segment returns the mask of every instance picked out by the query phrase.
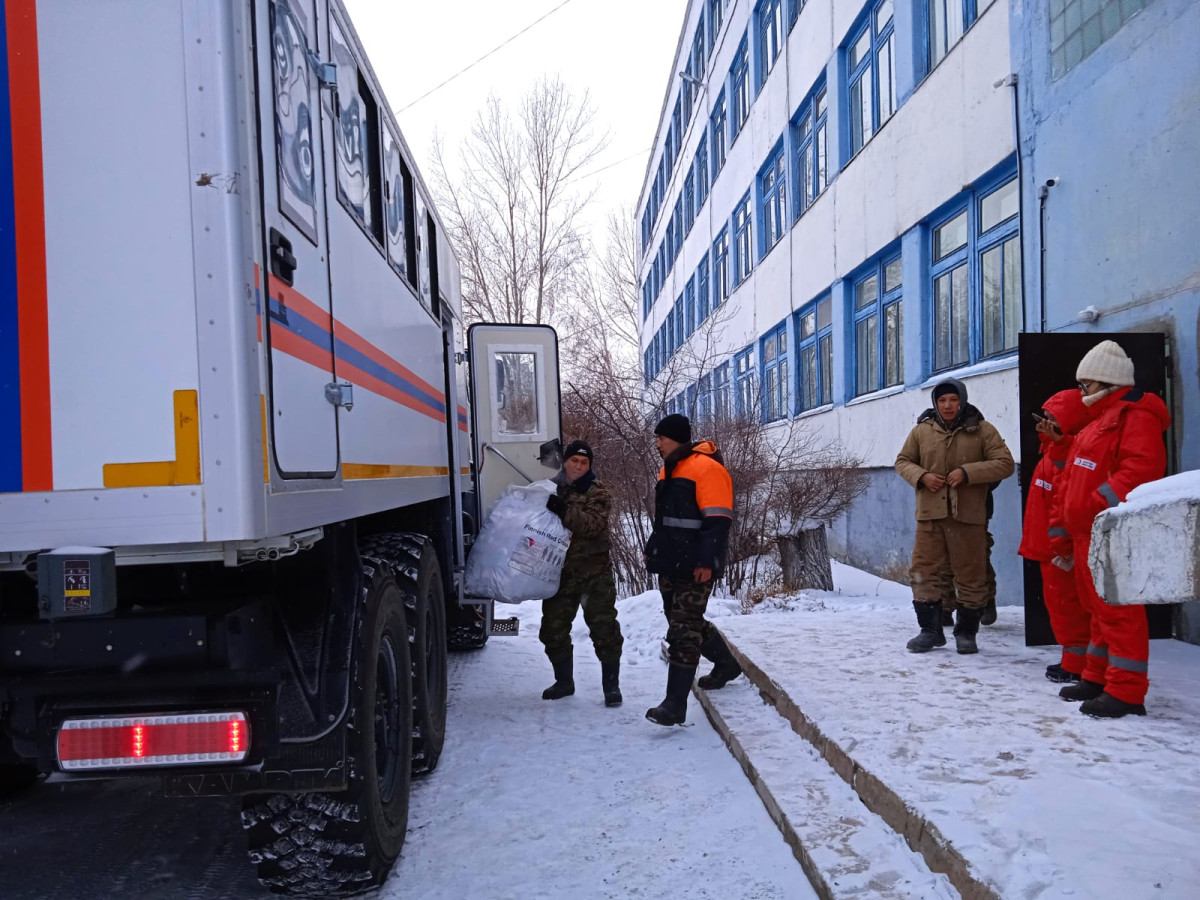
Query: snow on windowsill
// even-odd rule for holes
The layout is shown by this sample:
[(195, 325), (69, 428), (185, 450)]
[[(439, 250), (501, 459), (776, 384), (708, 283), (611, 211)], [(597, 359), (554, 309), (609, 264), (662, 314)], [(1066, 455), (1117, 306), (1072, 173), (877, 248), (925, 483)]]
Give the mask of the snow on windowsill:
[(851, 407), (872, 401), (889, 397), (905, 392), (905, 385), (896, 385), (891, 387), (872, 392), (868, 394), (858, 396), (849, 401), (844, 405)]
[(948, 378), (955, 378), (959, 380), (1016, 368), (1019, 364), (1019, 356), (1014, 353), (1004, 357), (986, 360), (971, 366), (942, 371), (931, 376), (920, 385), (919, 389), (928, 389), (933, 387)]

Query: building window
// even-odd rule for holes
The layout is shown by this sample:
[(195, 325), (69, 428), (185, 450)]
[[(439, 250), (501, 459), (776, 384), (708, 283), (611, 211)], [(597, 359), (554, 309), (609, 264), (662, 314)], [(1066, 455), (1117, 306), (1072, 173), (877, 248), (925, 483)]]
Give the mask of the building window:
[(715, 182), (717, 176), (725, 162), (727, 146), (727, 115), (724, 89), (722, 89), (715, 102), (711, 116), (711, 139), (712, 143), (711, 166), (711, 182)]
[(724, 0), (708, 0), (708, 44), (711, 49), (720, 30), (723, 19), (723, 14)]
[(714, 369), (712, 381), (713, 412), (714, 418), (725, 419), (731, 417), (732, 408), (731, 403), (730, 364), (727, 360)]
[(708, 256), (706, 253), (702, 258), (697, 270), (697, 328), (709, 316), (710, 291), (708, 261)]
[(850, 125), (850, 157), (857, 153), (871, 137), (896, 111), (897, 101), (894, 53), (895, 43), (893, 17), (893, 0), (879, 0), (868, 12), (867, 20), (847, 48), (848, 118)]
[(748, 117), (751, 100), (750, 96), (747, 40), (744, 35), (734, 57), (729, 74), (731, 138), (735, 141)]
[(695, 187), (694, 168), (689, 168), (684, 180), (683, 199), (684, 231), (689, 234), (694, 223), (696, 211), (695, 204)]
[(902, 354), (903, 338), (900, 301), (902, 294), (902, 269), (900, 256), (875, 262), (854, 285), (854, 328), (855, 394), (862, 395), (903, 382)]
[[(926, 0), (927, 6), (928, 35), (930, 51), (929, 68), (933, 69), (991, 4), (994, 0)], [(1052, 51), (1053, 47), (1053, 20), (1056, 9), (1062, 10), (1065, 4), (1084, 8), (1084, 16), (1104, 3), (1125, 8), (1127, 0), (1051, 0), (1050, 6), (1052, 25)], [(1140, 9), (1144, 0), (1134, 0)]]
[(933, 364), (935, 371), (963, 365), (1014, 350), (1021, 324), (1021, 268), (1019, 256), (1018, 185), (1014, 178), (993, 189), (966, 194), (966, 206), (932, 227)]
[(752, 245), (752, 210), (750, 193), (748, 192), (736, 206), (733, 215), (733, 285), (738, 285), (749, 275), (752, 269), (751, 249)]
[(672, 266), (681, 250), (684, 234), (684, 230), (682, 204), (682, 197), (677, 199), (674, 209), (672, 219), (674, 226), (674, 241), (670, 249)]
[(696, 328), (697, 320), (696, 295), (696, 278), (694, 274), (686, 283), (684, 295), (685, 325), (685, 337), (690, 337)]
[(713, 244), (712, 257), (712, 307), (714, 311), (728, 298), (730, 285), (729, 272), (729, 232), (727, 224), (721, 231)]
[(758, 76), (757, 82), (759, 87), (763, 85), (775, 61), (782, 50), (786, 34), (784, 23), (784, 10), (785, 0), (760, 0), (755, 13), (755, 20), (757, 24)]
[(762, 223), (759, 252), (760, 258), (766, 255), (780, 239), (786, 229), (786, 160), (782, 139), (769, 156), (757, 179), (760, 216)]
[(734, 356), (734, 374), (737, 403), (736, 412), (739, 417), (748, 418), (753, 417), (756, 407), (756, 394), (754, 374), (754, 347), (749, 347)]
[(786, 321), (767, 334), (761, 341), (761, 355), (763, 371), (763, 417), (766, 422), (776, 421), (789, 415), (788, 385), (787, 332)]
[(802, 106), (792, 123), (793, 143), (796, 155), (795, 168), (797, 185), (795, 191), (797, 217), (804, 212), (825, 188), (827, 181), (827, 106), (825, 85), (820, 82)]
[(686, 340), (684, 295), (682, 294), (676, 299), (674, 308), (675, 312), (674, 321), (674, 346), (676, 351), (681, 349)]
[(1119, 30), (1125, 22), (1144, 7), (1149, 0), (1051, 0), (1049, 7), (1050, 46), (1053, 78), (1057, 79), (1087, 57)]
[(694, 164), (696, 195), (695, 207), (697, 218), (705, 202), (709, 191), (709, 177), (707, 143), (707, 136), (702, 136), (698, 144)]
[(699, 380), (698, 387), (696, 411), (696, 419), (699, 424), (709, 424), (713, 419), (712, 372), (704, 374)]
[(802, 308), (796, 317), (798, 341), (799, 363), (798, 373), (800, 410), (805, 411), (832, 403), (833, 352), (832, 341), (832, 300), (827, 296)]

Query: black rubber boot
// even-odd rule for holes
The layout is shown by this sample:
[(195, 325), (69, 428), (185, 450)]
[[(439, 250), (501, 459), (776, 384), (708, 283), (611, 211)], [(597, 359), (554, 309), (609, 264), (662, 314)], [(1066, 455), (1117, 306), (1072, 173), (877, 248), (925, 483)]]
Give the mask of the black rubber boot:
[(953, 632), (955, 637), (957, 653), (962, 654), (973, 654), (978, 652), (978, 647), (976, 641), (976, 636), (979, 627), (982, 610), (978, 609), (959, 608), (956, 614), (957, 622)]
[(602, 673), (602, 685), (606, 707), (616, 707), (621, 705), (623, 700), (619, 685), (619, 676), (620, 664), (619, 660), (601, 661)]
[(722, 636), (714, 629), (712, 635), (701, 645), (701, 654), (715, 665), (710, 673), (699, 678), (698, 685), (704, 690), (717, 690), (742, 674), (742, 670)]
[(981, 613), (980, 624), (987, 626), (993, 625), (997, 620), (997, 611), (995, 598), (991, 598)]
[(1104, 692), (1097, 697), (1083, 702), (1080, 707), (1080, 712), (1095, 718), (1119, 718), (1129, 714), (1145, 716), (1147, 711), (1144, 705), (1128, 703)]
[(1076, 674), (1068, 672), (1061, 665), (1056, 663), (1046, 667), (1045, 676), (1049, 681), (1057, 683), (1072, 683), (1080, 680), (1080, 676)]
[(1104, 691), (1104, 685), (1081, 678), (1077, 683), (1066, 686), (1060, 690), (1059, 695), (1062, 699), (1072, 702), (1087, 701), (1097, 699)]
[(941, 625), (943, 628), (948, 627), (953, 627), (955, 623), (954, 620), (954, 611), (951, 609), (942, 608), (941, 613)]
[(569, 649), (562, 655), (550, 658), (553, 667), (555, 683), (543, 691), (542, 698), (548, 700), (558, 699), (575, 694), (575, 689), (573, 679), (573, 649)]
[(941, 624), (942, 611), (940, 605), (933, 603), (921, 603), (914, 601), (913, 605), (916, 612), (917, 620), (921, 630), (918, 635), (908, 641), (906, 646), (909, 651), (916, 653), (923, 653), (946, 644), (946, 640)]
[(695, 674), (696, 666), (689, 666), (672, 663), (669, 667), (666, 693), (666, 697), (659, 706), (649, 709), (646, 714), (647, 719), (659, 725), (668, 726), (685, 724), (687, 700)]

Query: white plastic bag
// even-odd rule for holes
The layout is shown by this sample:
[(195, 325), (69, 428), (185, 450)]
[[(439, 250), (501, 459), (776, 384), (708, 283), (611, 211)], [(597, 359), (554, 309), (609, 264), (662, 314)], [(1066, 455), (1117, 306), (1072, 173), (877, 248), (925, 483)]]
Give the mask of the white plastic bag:
[(541, 480), (525, 486), (511, 486), (497, 500), (487, 518), (468, 558), (465, 571), (465, 591), (469, 596), (488, 597), (500, 602), (518, 603), (527, 600), (549, 598), (557, 592), (564, 560), (571, 536), (559, 517), (546, 508), (546, 500), (557, 488), (551, 480)]

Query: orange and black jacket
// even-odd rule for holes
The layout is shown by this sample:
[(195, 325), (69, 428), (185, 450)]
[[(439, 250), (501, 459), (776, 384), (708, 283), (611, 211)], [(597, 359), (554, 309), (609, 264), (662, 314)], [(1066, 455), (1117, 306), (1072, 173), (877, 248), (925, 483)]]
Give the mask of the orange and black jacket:
[(712, 569), (714, 581), (723, 573), (729, 532), (732, 520), (733, 492), (730, 474), (722, 463), (719, 452), (712, 442), (707, 440), (681, 446), (665, 459), (656, 487), (654, 528), (646, 547), (647, 568), (651, 572), (678, 578), (692, 578), (696, 567)]

